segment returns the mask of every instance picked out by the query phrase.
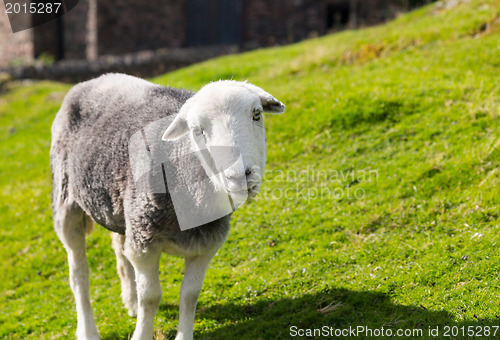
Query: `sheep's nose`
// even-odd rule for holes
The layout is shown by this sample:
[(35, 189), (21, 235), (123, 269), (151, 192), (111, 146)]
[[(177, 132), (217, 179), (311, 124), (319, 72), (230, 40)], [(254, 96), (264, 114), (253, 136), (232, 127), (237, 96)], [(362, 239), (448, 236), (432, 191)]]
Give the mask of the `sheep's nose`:
[[(242, 178), (242, 173), (237, 171), (234, 171), (234, 169), (230, 169), (225, 171), (226, 178), (227, 178), (231, 180), (235, 180), (239, 178)], [(248, 180), (249, 177), (251, 177), (258, 172), (258, 167), (256, 170), (256, 167), (250, 167), (245, 170), (245, 176)]]
[(252, 166), (248, 168), (245, 171), (246, 178), (249, 185), (258, 183), (261, 179), (260, 168), (257, 166)]
[(256, 166), (250, 166), (252, 167), (248, 167), (245, 171), (245, 174), (247, 177), (255, 174), (259, 175), (260, 169), (260, 167)]

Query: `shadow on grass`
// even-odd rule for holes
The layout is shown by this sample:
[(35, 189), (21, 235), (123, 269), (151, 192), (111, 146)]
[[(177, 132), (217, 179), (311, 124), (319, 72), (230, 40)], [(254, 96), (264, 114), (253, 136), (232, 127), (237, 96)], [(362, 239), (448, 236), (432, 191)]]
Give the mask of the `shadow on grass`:
[[(373, 330), (382, 329), (392, 329), (395, 335), (396, 329), (421, 329), (424, 337), (429, 338), (429, 328), (434, 329), (439, 326), (439, 338), (444, 336), (444, 325), (464, 327), (467, 333), (467, 326), (500, 326), (500, 320), (479, 320), (475, 322), (456, 324), (449, 312), (442, 312), (430, 311), (421, 306), (407, 306), (395, 304), (390, 301), (389, 295), (378, 292), (360, 292), (341, 289), (336, 289), (314, 294), (308, 294), (295, 299), (287, 298), (274, 301), (264, 301), (245, 306), (230, 304), (205, 307), (200, 306), (197, 313), (197, 321), (212, 320), (219, 324), (227, 324), (211, 332), (196, 332), (195, 339), (236, 339), (240, 340), (249, 339), (298, 339), (315, 338), (310, 336), (292, 336), (290, 327), (295, 326), (299, 329), (321, 329), (324, 325), (336, 329), (346, 329), (364, 326)], [(355, 338), (375, 338), (361, 333)], [(346, 336), (326, 336), (323, 338), (346, 338)], [(450, 329), (449, 338), (468, 338), (458, 336), (454, 337)], [(496, 333), (500, 337), (500, 330)]]
[[(198, 305), (196, 323), (223, 325), (212, 331), (195, 331), (194, 339), (232, 339), (245, 340), (333, 338), (348, 338), (344, 336), (336, 337), (332, 330), (332, 336), (300, 336), (297, 329), (321, 329), (324, 325), (336, 329), (347, 329), (363, 326), (374, 331), (391, 329), (395, 336), (398, 329), (407, 330), (421, 329), (421, 336), (417, 333), (403, 338), (444, 338), (445, 326), (457, 326), (454, 330), (450, 329), (448, 339), (468, 339), (474, 337), (460, 336), (461, 332), (467, 332), (467, 326), (500, 326), (500, 320), (486, 320), (478, 318), (476, 322), (455, 323), (450, 313), (442, 311), (430, 311), (422, 306), (405, 306), (392, 303), (388, 294), (377, 292), (352, 291), (343, 289), (335, 289), (313, 294), (309, 294), (296, 298), (286, 298), (278, 300), (261, 301), (255, 304), (245, 305), (230, 304), (206, 306)], [(178, 318), (178, 306), (163, 303), (160, 307), (159, 313)], [(129, 339), (131, 334), (113, 333), (102, 338), (105, 340)], [(361, 332), (354, 338), (361, 339), (386, 338), (382, 336), (374, 336)], [(164, 335), (166, 339), (174, 339), (176, 331), (172, 330)], [(437, 337), (429, 336), (429, 328), (434, 330), (439, 327)], [(291, 326), (296, 326), (297, 332), (295, 336), (291, 331)], [(500, 337), (500, 328), (496, 335)], [(484, 338), (494, 338), (492, 335)], [(484, 337), (484, 328), (481, 333)]]

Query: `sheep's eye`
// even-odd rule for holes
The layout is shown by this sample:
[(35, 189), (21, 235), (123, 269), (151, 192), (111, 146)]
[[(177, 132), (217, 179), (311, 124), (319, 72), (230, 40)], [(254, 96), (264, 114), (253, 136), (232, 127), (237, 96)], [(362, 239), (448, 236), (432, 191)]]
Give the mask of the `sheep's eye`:
[(204, 132), (202, 128), (200, 127), (195, 127), (194, 129), (193, 127), (193, 132), (196, 136), (200, 136), (200, 135), (204, 134)]
[(259, 110), (255, 110), (253, 113), (253, 118), (251, 118), (255, 121), (260, 121), (261, 119), (262, 112)]

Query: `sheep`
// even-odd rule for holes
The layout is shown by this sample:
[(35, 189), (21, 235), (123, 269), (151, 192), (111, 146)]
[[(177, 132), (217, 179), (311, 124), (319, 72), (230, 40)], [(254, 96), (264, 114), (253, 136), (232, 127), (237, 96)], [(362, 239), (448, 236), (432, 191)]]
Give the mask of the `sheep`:
[[(209, 262), (225, 241), (228, 234), (231, 214), (246, 197), (252, 198), (258, 193), (265, 166), (266, 148), (263, 112), (281, 114), (286, 107), (278, 100), (260, 88), (247, 82), (219, 81), (207, 84), (196, 93), (189, 91), (156, 85), (145, 80), (121, 74), (108, 74), (76, 85), (68, 92), (53, 122), (50, 158), (53, 184), (52, 201), (54, 228), (67, 253), (70, 283), (76, 302), (78, 339), (100, 339), (93, 315), (90, 300), (89, 268), (86, 253), (86, 235), (92, 231), (94, 221), (112, 232), (112, 245), (115, 251), (122, 290), (122, 300), (130, 316), (137, 317), (136, 327), (131, 340), (153, 339), (154, 320), (162, 295), (159, 278), (159, 260), (162, 252), (185, 257), (185, 272), (179, 295), (179, 322), (176, 340), (192, 340), (196, 305)], [(156, 173), (163, 173), (168, 190), (156, 190), (155, 175), (136, 176), (144, 162), (134, 154), (142, 151), (133, 148), (141, 134), (148, 151), (155, 149), (169, 153), (162, 161), (177, 159), (168, 166), (155, 166)], [(182, 228), (171, 190), (172, 181), (177, 189), (185, 188), (184, 198), (190, 198), (203, 217), (206, 209), (216, 213), (197, 221), (199, 225), (189, 225)], [(145, 169), (155, 173), (147, 163)], [(241, 190), (241, 177), (246, 188)], [(228, 198), (232, 209), (227, 209)]]

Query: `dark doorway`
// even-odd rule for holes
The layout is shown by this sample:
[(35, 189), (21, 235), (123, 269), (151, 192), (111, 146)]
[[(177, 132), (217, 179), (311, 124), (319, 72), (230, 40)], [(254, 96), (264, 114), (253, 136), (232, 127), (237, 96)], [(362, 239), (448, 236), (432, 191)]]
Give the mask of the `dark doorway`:
[(211, 1), (203, 0), (187, 0), (187, 16), (188, 24), (187, 26), (188, 30), (187, 34), (188, 46), (201, 45), (209, 43), (210, 39), (210, 30), (211, 16), (210, 5)]
[(187, 46), (195, 46), (215, 44), (225, 44), (230, 45), (242, 43), (242, 21), (243, 5), (241, 0), (187, 0)]
[(40, 25), (33, 28), (34, 50), (34, 57), (37, 58), (41, 56), (54, 58), (54, 60), (60, 60), (65, 57), (64, 40), (64, 23), (61, 16), (53, 20)]

